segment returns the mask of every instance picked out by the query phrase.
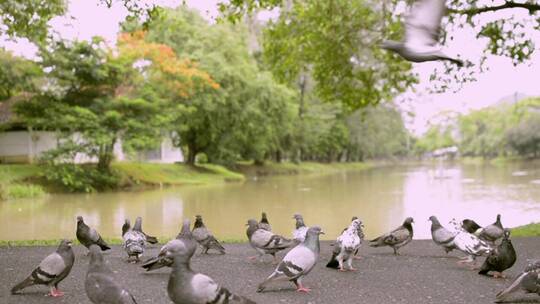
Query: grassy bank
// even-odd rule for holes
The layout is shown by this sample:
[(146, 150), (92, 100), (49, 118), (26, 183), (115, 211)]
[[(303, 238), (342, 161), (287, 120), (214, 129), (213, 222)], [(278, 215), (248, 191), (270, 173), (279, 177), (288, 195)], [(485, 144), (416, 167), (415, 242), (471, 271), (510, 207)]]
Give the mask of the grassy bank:
[(286, 163), (281, 163), (267, 162), (263, 165), (255, 165), (251, 162), (239, 162), (235, 169), (246, 175), (251, 176), (285, 175), (316, 174), (324, 174), (355, 170), (364, 170), (373, 166), (369, 163), (362, 162), (348, 163), (327, 163), (305, 162), (297, 164), (288, 162)]
[(46, 193), (41, 186), (30, 182), (28, 180), (41, 176), (41, 169), (35, 165), (0, 165), (0, 200), (14, 199), (28, 197), (36, 197), (44, 195)]
[(512, 229), (512, 233), (511, 233), (513, 237), (525, 237), (540, 236), (540, 223), (531, 223), (531, 224), (520, 226), (513, 228)]

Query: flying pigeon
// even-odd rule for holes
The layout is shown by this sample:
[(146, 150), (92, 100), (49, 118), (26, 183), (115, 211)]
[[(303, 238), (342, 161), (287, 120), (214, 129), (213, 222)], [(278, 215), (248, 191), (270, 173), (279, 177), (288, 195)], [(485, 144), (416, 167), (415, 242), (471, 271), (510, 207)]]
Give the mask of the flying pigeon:
[(447, 254), (454, 249), (456, 249), (456, 246), (454, 242), (455, 237), (457, 233), (449, 230), (442, 226), (436, 216), (431, 216), (428, 220), (432, 222), (431, 227), (431, 231), (432, 239), (436, 244), (440, 246), (444, 249)]
[(496, 301), (499, 302), (504, 301), (510, 294), (520, 290), (524, 291), (526, 293), (536, 293), (540, 296), (540, 260), (536, 260), (529, 263), (521, 274), (515, 278), (513, 282), (504, 290), (500, 292), (496, 295)]
[(75, 257), (72, 248), (72, 242), (69, 240), (62, 240), (56, 251), (48, 256), (40, 262), (39, 266), (33, 270), (31, 274), (24, 280), (11, 289), (11, 293), (15, 294), (19, 291), (29, 286), (36, 285), (48, 285), (50, 288), (50, 296), (57, 297), (64, 295), (58, 288), (58, 284), (67, 277), (71, 270), (74, 263)]
[(171, 267), (173, 261), (170, 254), (181, 250), (185, 250), (192, 255), (194, 254), (197, 248), (197, 244), (190, 230), (190, 220), (185, 218), (181, 231), (176, 238), (166, 243), (161, 249), (158, 256), (149, 259), (143, 263), (142, 267), (148, 271), (155, 270), (164, 267)]
[(482, 227), (479, 225), (473, 220), (469, 219), (466, 219), (462, 221), (462, 225), (461, 226), (464, 230), (472, 234), (477, 234)]
[(298, 242), (303, 242), (305, 238), (308, 228), (304, 223), (304, 221), (302, 215), (298, 214), (294, 214), (293, 219), (297, 220), (296, 221), (296, 226), (295, 224), (296, 229), (293, 232), (293, 239)]
[(383, 41), (382, 48), (395, 52), (408, 61), (417, 62), (421, 62), (443, 60), (451, 61), (459, 66), (463, 66), (463, 62), (458, 59), (450, 57), (443, 53), (438, 44), (440, 33), (441, 21), (446, 9), (445, 4), (445, 0), (416, 0), (409, 12), (405, 21), (405, 37), (401, 42), (393, 41)]
[(256, 303), (244, 297), (233, 294), (230, 291), (216, 283), (212, 278), (201, 273), (197, 273), (192, 270), (190, 264), (190, 260), (193, 254), (189, 252), (184, 248), (177, 251), (168, 253), (169, 258), (173, 260), (172, 269), (167, 286), (167, 290), (169, 297), (174, 303), (181, 304), (207, 304), (211, 303), (222, 304), (228, 303), (251, 304)]
[(324, 233), (321, 228), (317, 226), (313, 226), (308, 229), (305, 240), (289, 251), (278, 265), (272, 274), (261, 283), (258, 287), (257, 292), (261, 292), (265, 289), (267, 284), (274, 281), (285, 280), (292, 281), (296, 286), (298, 292), (307, 292), (311, 291), (302, 284), (302, 280), (314, 267), (318, 258), (320, 250), (319, 235)]
[(123, 235), (123, 247), (126, 252), (128, 256), (128, 262), (133, 257), (135, 257), (135, 262), (138, 262), (140, 255), (142, 255), (145, 249), (146, 237), (139, 229), (135, 230), (136, 225), (133, 229), (129, 228)]
[(496, 241), (504, 236), (504, 229), (501, 223), (501, 216), (502, 215), (498, 214), (496, 220), (493, 224), (489, 225), (482, 229), (479, 235), (480, 238), (492, 244), (494, 244)]
[(95, 245), (91, 245), (89, 249), (90, 253), (90, 260), (85, 282), (85, 290), (88, 297), (93, 304), (101, 304), (105, 303), (110, 304), (138, 304), (131, 294), (114, 280), (112, 271), (107, 267), (99, 247)]
[(203, 249), (203, 253), (208, 253), (209, 249), (213, 249), (218, 251), (222, 254), (225, 254), (225, 249), (206, 227), (204, 224), (201, 216), (197, 214), (192, 233), (194, 239), (200, 244)]
[(269, 223), (267, 216), (268, 215), (264, 212), (262, 212), (261, 219), (261, 221), (259, 223), (259, 228), (269, 231), (272, 231), (271, 226)]
[(133, 230), (137, 231), (141, 233), (145, 236), (145, 241), (151, 244), (156, 244), (158, 243), (158, 239), (156, 237), (146, 234), (142, 229), (142, 218), (137, 216)]
[[(248, 222), (248, 227), (246, 231), (247, 236), (251, 245), (257, 252), (260, 260), (264, 254), (271, 254), (274, 258), (274, 262), (277, 262), (275, 254), (279, 251), (291, 247), (296, 243), (294, 241), (290, 240), (266, 230), (260, 228), (256, 220), (250, 219)], [(258, 257), (256, 256), (252, 257), (249, 259), (254, 259)]]
[(369, 241), (369, 246), (374, 247), (389, 246), (393, 248), (395, 254), (399, 256), (398, 249), (408, 244), (412, 240), (413, 234), (413, 230), (412, 223), (414, 223), (413, 218), (409, 217), (405, 219), (402, 225), (388, 233), (381, 236), (375, 239)]
[(360, 247), (361, 241), (358, 235), (358, 230), (362, 222), (358, 219), (354, 219), (351, 223), (349, 227), (337, 238), (337, 242), (335, 243), (333, 253), (331, 258), (326, 267), (338, 269), (338, 266), (340, 271), (346, 271), (347, 269), (344, 268), (344, 262), (347, 262), (348, 270), (355, 271), (356, 269), (352, 267), (352, 261), (354, 254), (358, 249)]
[(489, 271), (494, 271), (494, 277), (503, 277), (505, 276), (501, 273), (505, 270), (513, 266), (517, 258), (515, 250), (510, 239), (509, 240), (510, 233), (510, 229), (505, 229), (504, 237), (500, 245), (496, 249), (492, 251), (486, 259), (478, 274), (487, 275)]
[(77, 223), (76, 236), (79, 242), (87, 248), (94, 244), (98, 245), (103, 251), (111, 249), (108, 245), (102, 238), (96, 230), (92, 228), (85, 224), (82, 216), (77, 216)]
[(128, 232), (131, 228), (131, 224), (129, 219), (125, 219), (125, 221), (122, 227), (122, 237), (124, 236), (126, 232)]

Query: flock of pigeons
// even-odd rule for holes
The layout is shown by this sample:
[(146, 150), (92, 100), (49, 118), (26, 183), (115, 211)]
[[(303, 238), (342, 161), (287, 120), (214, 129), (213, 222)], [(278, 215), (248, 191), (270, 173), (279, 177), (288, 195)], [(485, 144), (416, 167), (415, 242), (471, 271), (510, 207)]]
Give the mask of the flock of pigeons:
[[(256, 303), (246, 298), (233, 294), (206, 275), (192, 271), (190, 261), (199, 246), (206, 255), (210, 249), (225, 255), (225, 249), (206, 227), (198, 214), (192, 230), (189, 219), (184, 220), (180, 233), (162, 247), (158, 254), (142, 263), (142, 267), (148, 271), (168, 267), (172, 268), (167, 287), (169, 298), (175, 303), (193, 304), (204, 303)], [(302, 280), (314, 267), (319, 258), (320, 246), (319, 235), (324, 233), (319, 226), (307, 227), (301, 214), (294, 214), (295, 228), (292, 239), (273, 233), (267, 216), (263, 211), (260, 223), (253, 219), (248, 220), (246, 233), (251, 246), (258, 254), (250, 259), (261, 259), (267, 254), (272, 255), (278, 267), (259, 285), (256, 292), (263, 292), (269, 283), (284, 280), (293, 282), (299, 292), (310, 292), (309, 288), (303, 285)], [(466, 255), (457, 263), (466, 264), (475, 269), (475, 259), (480, 256), (487, 256), (478, 273), (486, 276), (491, 272), (494, 277), (504, 277), (503, 271), (513, 266), (516, 260), (516, 252), (509, 238), (511, 230), (503, 228), (499, 214), (493, 224), (482, 228), (469, 218), (459, 223), (453, 219), (450, 223), (450, 228), (443, 227), (435, 216), (430, 216), (432, 240), (447, 252), (458, 250)], [(130, 304), (137, 303), (133, 296), (114, 279), (113, 273), (106, 265), (101, 251), (111, 249), (96, 230), (85, 224), (82, 217), (78, 215), (76, 235), (80, 243), (89, 249), (90, 260), (85, 282), (86, 294), (92, 303)], [(62, 240), (56, 251), (41, 261), (28, 277), (11, 289), (12, 295), (31, 285), (46, 285), (50, 287), (50, 295), (56, 297), (64, 295), (58, 288), (58, 284), (68, 276), (75, 261), (71, 240)], [(361, 259), (357, 252), (364, 240), (363, 225), (360, 219), (353, 217), (349, 226), (342, 231), (333, 246), (332, 256), (326, 266), (341, 271), (354, 271), (352, 259)], [(157, 239), (144, 233), (142, 229), (142, 219), (138, 217), (133, 228), (127, 219), (122, 228), (123, 247), (128, 257), (127, 262), (138, 262), (145, 249), (146, 243), (158, 243)], [(530, 263), (522, 273), (504, 290), (497, 294), (497, 301), (505, 300), (508, 294), (520, 290), (530, 293), (540, 293), (540, 259)], [(399, 249), (412, 241), (414, 219), (408, 216), (401, 226), (368, 242), (371, 247), (390, 246), (398, 256)], [(279, 264), (275, 253), (290, 248)]]

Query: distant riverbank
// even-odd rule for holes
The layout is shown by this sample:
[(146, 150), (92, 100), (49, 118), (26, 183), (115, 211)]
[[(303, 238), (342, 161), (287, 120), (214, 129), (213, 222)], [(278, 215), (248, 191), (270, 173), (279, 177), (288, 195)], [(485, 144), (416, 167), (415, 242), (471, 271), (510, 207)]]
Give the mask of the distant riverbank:
[[(296, 164), (292, 163), (267, 163), (259, 166), (249, 162), (241, 162), (232, 170), (219, 165), (209, 164), (201, 164), (194, 166), (179, 164), (162, 164), (121, 162), (112, 164), (112, 168), (119, 177), (118, 186), (113, 190), (137, 190), (160, 187), (190, 185), (206, 185), (231, 182), (243, 182), (246, 177), (276, 175), (325, 174), (351, 170), (362, 170), (372, 166), (366, 163), (320, 163), (308, 162)], [(44, 177), (43, 168), (34, 164), (16, 164), (12, 165), (0, 165), (0, 200), (35, 197), (43, 196), (49, 193), (68, 192), (64, 188), (52, 186)]]

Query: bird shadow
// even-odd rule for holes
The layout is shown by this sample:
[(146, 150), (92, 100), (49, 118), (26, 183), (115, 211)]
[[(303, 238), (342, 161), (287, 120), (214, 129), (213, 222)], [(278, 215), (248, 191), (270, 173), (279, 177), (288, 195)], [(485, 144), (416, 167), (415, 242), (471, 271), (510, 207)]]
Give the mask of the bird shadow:
[(296, 289), (292, 288), (280, 288), (276, 289), (265, 289), (264, 291), (260, 292), (261, 294), (270, 293), (287, 292), (296, 292)]

